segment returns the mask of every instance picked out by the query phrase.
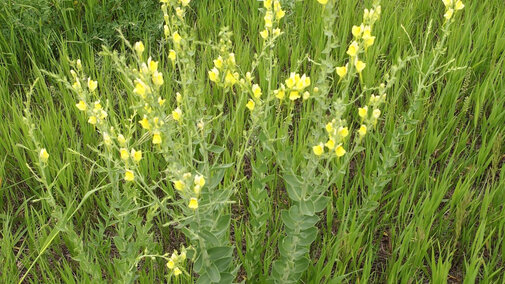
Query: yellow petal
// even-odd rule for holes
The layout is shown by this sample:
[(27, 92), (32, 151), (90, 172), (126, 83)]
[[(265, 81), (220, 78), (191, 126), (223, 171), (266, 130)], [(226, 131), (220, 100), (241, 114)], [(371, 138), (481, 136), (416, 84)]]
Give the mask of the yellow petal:
[(314, 146), (313, 147), (312, 149), (315, 155), (318, 156), (322, 155), (324, 152), (324, 148), (322, 144)]
[(135, 177), (133, 172), (129, 170), (126, 170), (124, 178), (125, 180), (131, 182), (132, 180), (133, 182)]
[(198, 207), (198, 200), (195, 198), (191, 198), (189, 202), (188, 207), (191, 209), (197, 209)]
[(341, 156), (345, 155), (346, 151), (343, 147), (344, 146), (340, 145), (336, 148), (335, 152), (338, 158), (339, 157), (343, 157)]

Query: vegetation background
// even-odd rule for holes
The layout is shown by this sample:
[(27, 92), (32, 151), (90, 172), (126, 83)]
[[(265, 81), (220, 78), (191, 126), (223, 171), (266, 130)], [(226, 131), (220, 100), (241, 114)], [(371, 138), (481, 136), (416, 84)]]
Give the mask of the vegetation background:
[[(466, 1), (465, 8), (454, 25), (447, 42), (447, 59), (454, 58), (454, 66), (464, 67), (448, 74), (431, 86), (430, 92), (415, 115), (416, 127), (405, 138), (400, 155), (387, 174), (388, 178), (373, 217), (364, 225), (355, 222), (362, 209), (361, 190), (371, 179), (395, 128), (410, 104), (411, 83), (418, 75), (414, 69), (403, 70), (382, 111), (384, 115), (373, 137), (367, 141), (364, 153), (352, 159), (345, 179), (329, 193), (331, 202), (318, 226), (319, 234), (310, 251), (311, 262), (302, 277), (305, 283), (338, 282), (343, 281), (353, 283), (365, 279), (374, 282), (427, 282), (482, 283), (505, 282), (505, 149), (503, 145), (505, 133), (505, 8), (503, 0)], [(75, 107), (76, 95), (46, 72), (65, 75), (69, 72), (68, 58), (80, 58), (92, 77), (98, 81), (102, 98), (113, 102), (118, 117), (128, 117), (132, 95), (125, 92), (122, 83), (116, 80), (114, 67), (110, 59), (98, 56), (103, 46), (129, 53), (117, 30), (131, 42), (142, 40), (150, 54), (160, 61), (160, 69), (168, 69), (167, 53), (160, 41), (163, 33), (163, 17), (157, 0), (122, 1), (118, 0), (1, 0), (0, 7), (0, 235), (0, 283), (16, 283), (28, 272), (24, 281), (49, 283), (90, 281), (88, 270), (98, 268), (104, 282), (116, 282), (121, 276), (121, 257), (115, 250), (112, 217), (108, 193), (102, 189), (87, 197), (87, 192), (100, 187), (104, 175), (96, 172), (92, 162), (75, 153), (94, 159), (98, 156), (88, 145), (96, 145), (99, 137)], [(380, 82), (392, 62), (411, 53), (408, 32), (415, 46), (421, 46), (431, 19), (434, 33), (428, 35), (430, 43), (436, 41), (444, 13), (442, 1), (424, 0), (415, 1), (389, 0), (382, 2), (382, 15), (374, 30), (377, 39), (369, 57), (374, 59), (363, 74), (364, 83)], [(201, 41), (217, 41), (221, 26), (230, 26), (238, 66), (250, 66), (253, 54), (260, 49), (263, 20), (259, 1), (193, 0), (188, 17)], [(284, 33), (276, 46), (278, 61), (276, 81), (282, 80), (296, 62), (307, 54), (316, 55), (324, 49), (321, 8), (317, 1), (287, 1), (282, 1), (286, 14), (282, 27)], [(31, 108), (34, 122), (40, 131), (40, 141), (51, 155), (50, 171), (53, 178), (60, 171), (55, 183), (62, 208), (73, 211), (86, 195), (86, 199), (68, 223), (62, 224), (42, 198), (44, 189), (27, 166), (37, 160), (38, 154), (25, 148), (32, 145), (23, 118), (24, 102), (33, 82), (38, 79), (33, 90)], [(276, 176), (267, 181), (272, 207), (269, 213), (260, 275), (268, 275), (271, 262), (277, 255), (277, 244), (280, 237), (280, 209), (288, 207), (286, 193), (278, 189)], [(364, 8), (370, 6), (370, 1), (338, 0), (336, 6), (338, 16), (336, 28), (342, 44), (337, 49), (341, 57), (345, 55), (352, 25), (359, 24)], [(170, 253), (185, 243), (183, 235), (165, 225), (167, 216), (160, 215), (154, 220), (152, 230), (159, 249)], [(242, 192), (233, 198), (237, 202), (232, 215), (232, 240), (237, 241), (238, 259), (242, 259), (240, 241), (246, 234), (248, 205)], [(215, 96), (206, 78), (215, 55), (210, 48), (202, 47), (198, 52), (195, 74), (205, 82), (202, 86), (209, 106), (220, 103), (221, 98)], [(142, 262), (135, 271), (138, 282), (169, 281), (191, 281), (166, 277), (168, 270), (162, 260)], [(72, 256), (67, 237), (53, 234), (58, 226), (70, 226), (89, 251), (91, 267), (83, 267), (83, 261)], [(315, 130), (302, 122), (299, 133), (293, 136), (293, 155), (301, 159), (311, 150)], [(146, 162), (141, 166), (155, 177), (164, 169), (164, 162), (146, 150)], [(233, 163), (240, 144), (238, 139), (226, 151), (224, 163)], [(239, 280), (246, 280), (246, 271), (239, 270)], [(229, 123), (247, 124), (247, 118)], [(240, 175), (247, 176), (247, 164)]]

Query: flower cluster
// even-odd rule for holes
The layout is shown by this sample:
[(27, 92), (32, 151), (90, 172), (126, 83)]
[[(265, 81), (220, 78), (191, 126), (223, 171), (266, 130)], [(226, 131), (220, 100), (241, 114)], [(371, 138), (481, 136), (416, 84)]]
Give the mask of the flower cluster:
[(455, 11), (462, 10), (464, 7), (464, 5), (462, 1), (460, 0), (442, 0), (445, 6), (445, 12), (444, 17), (448, 22), (453, 16)]
[[(74, 81), (71, 88), (78, 94), (79, 100), (76, 106), (80, 111), (85, 112), (88, 118), (88, 123), (94, 125), (102, 136), (104, 145), (109, 149), (114, 149), (124, 164), (124, 181), (131, 182), (135, 180), (135, 175), (131, 165), (135, 166), (142, 158), (142, 151), (138, 151), (132, 148), (131, 151), (128, 151), (128, 139), (125, 138), (124, 135), (115, 131), (114, 127), (110, 126), (106, 118), (108, 117), (107, 113), (103, 108), (99, 100), (90, 103), (89, 98), (97, 89), (98, 83), (89, 77), (85, 80), (86, 76), (83, 71), (81, 61), (77, 60), (75, 65), (78, 71), (72, 70), (70, 72)], [(144, 69), (149, 69), (153, 70), (157, 68), (157, 63), (148, 59), (149, 68), (145, 63)], [(140, 55), (144, 49), (143, 43), (137, 43), (134, 48)], [(42, 160), (48, 154), (41, 151), (40, 156)], [(146, 96), (149, 86), (145, 86), (143, 94)], [(82, 87), (81, 80), (86, 82), (86, 87)]]
[[(180, 34), (183, 33), (183, 23), (186, 11), (186, 6), (187, 8), (191, 0), (159, 0), (162, 4), (161, 9), (163, 13), (164, 17), (164, 33), (165, 39), (172, 39), (175, 49), (170, 51), (169, 58), (173, 61), (175, 60), (176, 52), (177, 50), (181, 50), (184, 43), (184, 37)], [(169, 7), (173, 9), (175, 13), (170, 18), (168, 11)]]
[(176, 250), (172, 253), (171, 257), (168, 260), (166, 266), (170, 269), (174, 276), (178, 276), (183, 273), (182, 272), (181, 267), (183, 267), (186, 259), (186, 250), (183, 246), (180, 253)]
[(49, 154), (45, 148), (42, 148), (39, 153), (39, 158), (42, 163), (47, 163), (47, 162), (49, 158)]
[[(152, 143), (156, 145), (162, 144), (163, 140), (162, 135), (166, 117), (165, 106), (166, 99), (162, 98), (160, 94), (160, 88), (164, 83), (163, 74), (158, 71), (158, 62), (149, 57), (147, 62), (142, 61), (144, 49), (143, 43), (139, 41), (133, 46), (137, 53), (139, 65), (137, 69), (132, 69), (133, 83), (134, 88), (133, 93), (139, 98), (139, 107), (142, 118), (139, 122), (142, 128), (148, 131), (152, 134)], [(178, 107), (172, 111), (172, 119), (181, 124), (182, 116), (182, 110)], [(177, 94), (178, 100), (179, 103), (181, 94)]]
[(214, 67), (208, 72), (208, 74), (210, 81), (214, 82), (217, 86), (222, 87), (232, 87), (236, 84), (240, 82), (240, 77), (237, 68), (236, 64), (235, 55), (232, 51), (231, 32), (229, 32), (227, 28), (223, 28), (219, 34), (220, 39), (218, 47), (220, 56), (213, 60)]
[[(125, 177), (124, 177), (126, 181), (133, 181), (135, 176), (134, 175), (133, 171), (129, 170), (128, 170), (128, 166), (132, 163), (129, 163), (133, 160), (134, 164), (139, 163), (142, 158), (142, 151), (138, 150), (138, 151), (133, 148), (129, 152), (127, 148), (120, 148), (119, 151), (121, 160), (125, 163), (125, 166), (127, 169), (125, 172)], [(125, 147), (126, 147), (126, 144), (121, 145)]]
[(385, 101), (386, 95), (385, 90), (386, 88), (384, 84), (379, 85), (379, 95), (371, 94), (371, 95), (367, 104), (359, 108), (358, 109), (358, 115), (361, 120), (361, 125), (358, 132), (360, 139), (366, 135), (367, 131), (370, 127), (375, 127), (381, 114), (381, 112), (379, 108), (381, 104)]
[(349, 134), (349, 131), (347, 126), (344, 125), (346, 124), (345, 120), (339, 119), (334, 119), (327, 123), (325, 128), (328, 136), (328, 140), (325, 144), (321, 143), (315, 146), (313, 146), (313, 150), (314, 154), (318, 156), (322, 155), (325, 151), (325, 146), (330, 152), (334, 150), (336, 157), (341, 157), (345, 155), (346, 151), (343, 145), (345, 141)]
[(285, 15), (285, 11), (281, 7), (279, 0), (274, 0), (272, 4), (272, 0), (264, 0), (264, 5), (266, 12), (264, 18), (264, 30), (260, 32), (260, 36), (265, 40), (278, 37), (281, 33), (281, 31), (278, 27), (279, 22)]
[(225, 55), (221, 55), (213, 61), (214, 65), (213, 69), (208, 72), (209, 79), (213, 82), (215, 82), (218, 86), (231, 87), (237, 83), (240, 78), (236, 68), (235, 57), (234, 53), (228, 53)]
[[(101, 126), (104, 122), (108, 115), (106, 111), (102, 107), (100, 100), (90, 102), (90, 97), (97, 89), (98, 83), (90, 78), (88, 76), (87, 80), (82, 70), (82, 66), (79, 59), (78, 59), (76, 63), (78, 71), (71, 70), (70, 72), (75, 82), (72, 85), (72, 89), (78, 94), (79, 100), (76, 106), (80, 111), (86, 112), (88, 119), (88, 123)], [(83, 84), (87, 87), (82, 87)]]
[(189, 173), (184, 173), (180, 178), (173, 180), (173, 187), (179, 192), (181, 196), (188, 200), (188, 208), (195, 210), (198, 208), (198, 199), (200, 195), (201, 191), (204, 186), (206, 182), (203, 176), (198, 174), (193, 177), (191, 173), (187, 172)]
[(360, 59), (360, 54), (366, 52), (367, 48), (373, 45), (375, 41), (375, 36), (372, 36), (372, 29), (375, 22), (379, 19), (381, 12), (381, 6), (379, 5), (370, 10), (366, 9), (364, 10), (363, 21), (360, 26), (353, 26), (352, 29), (353, 40), (349, 46), (346, 53), (351, 57), (349, 62), (342, 66), (336, 68), (337, 75), (342, 79), (348, 74), (350, 68), (349, 63), (350, 61), (355, 70), (360, 74), (365, 69), (366, 63)]
[(281, 84), (281, 87), (277, 90), (274, 91), (275, 96), (280, 100), (282, 100), (288, 95), (289, 100), (294, 101), (298, 99), (303, 96), (304, 101), (310, 97), (310, 93), (304, 90), (311, 85), (310, 77), (303, 74), (301, 77), (298, 73), (292, 72), (289, 78), (285, 80), (285, 84)]

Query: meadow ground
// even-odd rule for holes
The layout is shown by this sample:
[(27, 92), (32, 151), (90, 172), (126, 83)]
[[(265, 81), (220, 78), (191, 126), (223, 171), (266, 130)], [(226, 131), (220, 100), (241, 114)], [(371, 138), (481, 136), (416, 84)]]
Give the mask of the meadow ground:
[(377, 1), (323, 0), (278, 1), (170, 0), (163, 6), (157, 0), (3, 0), (0, 4), (0, 240), (0, 283), (120, 282), (226, 283), (231, 281), (253, 283), (419, 283), (505, 283), (505, 74), (505, 6), (503, 0), (457, 1), (420, 0), (416, 1), (392, 0)]

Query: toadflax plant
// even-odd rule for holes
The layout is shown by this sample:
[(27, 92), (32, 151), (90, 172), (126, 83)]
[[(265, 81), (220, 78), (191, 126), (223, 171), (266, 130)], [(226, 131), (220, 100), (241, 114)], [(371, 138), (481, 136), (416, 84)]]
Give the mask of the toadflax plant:
[[(261, 1), (261, 25), (256, 36), (258, 47), (249, 64), (239, 64), (232, 40), (233, 33), (226, 27), (221, 28), (217, 42), (201, 42), (189, 19), (193, 12), (189, 0), (161, 0), (162, 30), (159, 52), (150, 49), (140, 40), (132, 44), (121, 34), (126, 51), (120, 52), (104, 47), (101, 56), (114, 64), (115, 77), (120, 84), (117, 98), (128, 98), (128, 109), (122, 110), (115, 102), (105, 100), (101, 84), (80, 60), (69, 60), (71, 68), (65, 77), (52, 74), (72, 92), (83, 123), (98, 134), (97, 144), (90, 147), (93, 157), (71, 151), (91, 164), (95, 175), (100, 179), (99, 186), (88, 192), (77, 208), (69, 201), (66, 209), (59, 206), (46, 170), (53, 155), (37, 141), (27, 102), (25, 114), (28, 133), (32, 138), (30, 148), (37, 167), (33, 172), (46, 191), (40, 198), (59, 223), (45, 245), (43, 252), (61, 232), (72, 256), (87, 274), (89, 282), (103, 281), (92, 246), (86, 247), (85, 242), (73, 228), (71, 218), (89, 196), (103, 191), (109, 211), (98, 219), (99, 233), (111, 235), (110, 246), (114, 248), (114, 270), (107, 272), (116, 280), (126, 283), (140, 282), (138, 270), (163, 270), (166, 282), (229, 283), (243, 279), (253, 282), (299, 283), (312, 263), (311, 248), (319, 237), (321, 214), (325, 209), (327, 225), (335, 218), (329, 192), (339, 190), (349, 177), (351, 165), (367, 146), (383, 152), (372, 177), (366, 177), (366, 189), (360, 195), (361, 208), (346, 221), (367, 234), (356, 237), (348, 255), (359, 255), (363, 246), (372, 244), (375, 231), (369, 231), (367, 224), (378, 222), (374, 212), (378, 207), (405, 138), (415, 126), (422, 100), (429, 87), (449, 71), (449, 63), (441, 64), (447, 38), (456, 13), (464, 7), (462, 1), (444, 0), (445, 12), (441, 37), (431, 53), (424, 49), (387, 67), (389, 71), (380, 82), (365, 85), (364, 75), (376, 61), (371, 58), (381, 13), (380, 1), (375, 1), (369, 9), (364, 9), (361, 21), (352, 26), (349, 43), (338, 42), (335, 32), (337, 25), (336, 0), (317, 0), (317, 9), (322, 14), (324, 49), (314, 56), (309, 55), (293, 60), (291, 65), (280, 66), (279, 44), (284, 35), (283, 25), (290, 7), (277, 0)], [(412, 63), (419, 74), (409, 107), (392, 134), (392, 138), (381, 145), (375, 137), (383, 122), (383, 109), (399, 77), (398, 72)], [(405, 259), (420, 266), (424, 258), (406, 250), (400, 250), (393, 256), (400, 261)], [(330, 274), (347, 273), (347, 269), (329, 260)], [(204, 86), (208, 86), (218, 103), (209, 106)], [(301, 129), (311, 129), (313, 136), (294, 139)], [(205, 52), (212, 54), (212, 62), (203, 62), (199, 55)], [(429, 230), (431, 222), (420, 222), (413, 227)], [(364, 270), (369, 271), (373, 259), (365, 255)], [(407, 231), (401, 240), (408, 243), (415, 232)], [(433, 213), (434, 207), (418, 213), (426, 217)], [(427, 254), (426, 245), (418, 240), (417, 247)], [(430, 200), (438, 204), (442, 195), (438, 194)], [(393, 274), (404, 273), (394, 265)], [(344, 45), (346, 50), (339, 54), (338, 47)], [(197, 76), (199, 69), (204, 69), (204, 76)], [(272, 238), (277, 245), (265, 243)], [(168, 245), (159, 239), (170, 239)]]

